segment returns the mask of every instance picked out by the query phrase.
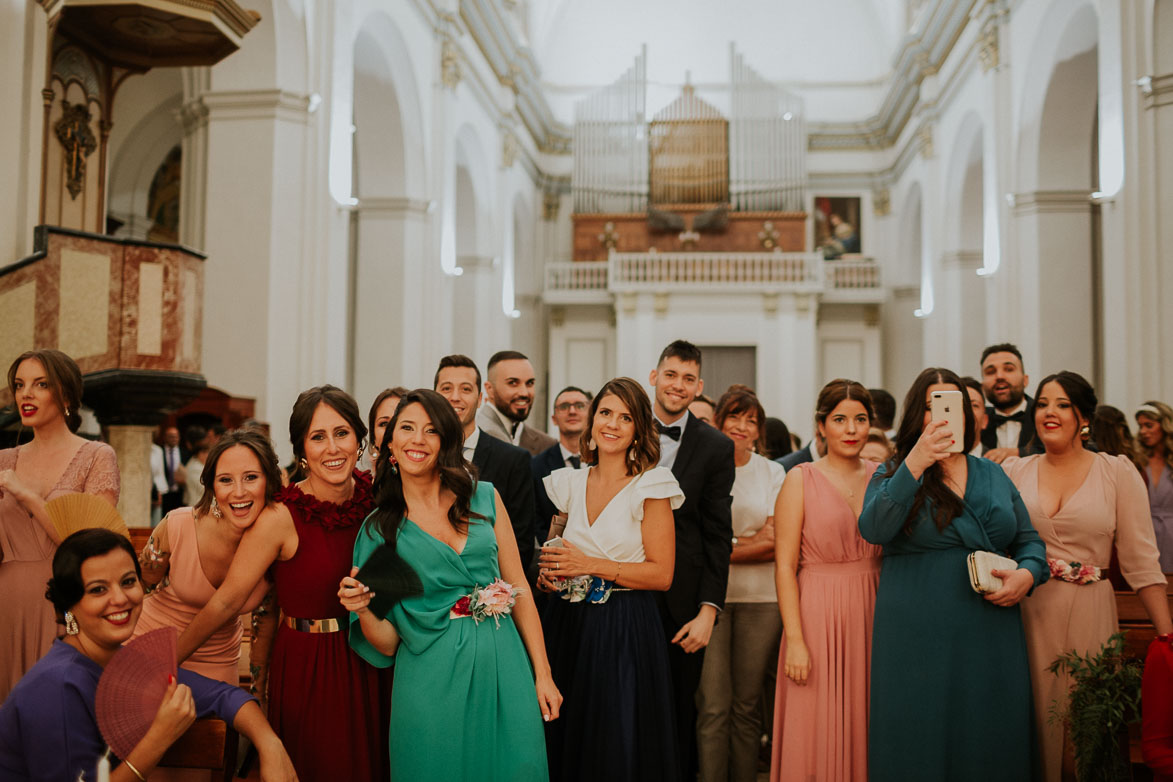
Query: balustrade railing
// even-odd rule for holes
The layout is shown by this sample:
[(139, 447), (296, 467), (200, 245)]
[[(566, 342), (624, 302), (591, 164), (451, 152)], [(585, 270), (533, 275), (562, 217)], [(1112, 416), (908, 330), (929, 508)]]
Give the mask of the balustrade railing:
[(720, 291), (737, 291), (800, 292), (875, 297), (882, 296), (882, 277), (879, 264), (868, 258), (826, 261), (817, 253), (711, 253), (695, 252), (673, 253), (612, 253), (609, 261), (547, 263), (545, 269), (545, 289), (548, 294), (587, 295), (597, 293), (646, 290), (692, 292), (707, 290)]

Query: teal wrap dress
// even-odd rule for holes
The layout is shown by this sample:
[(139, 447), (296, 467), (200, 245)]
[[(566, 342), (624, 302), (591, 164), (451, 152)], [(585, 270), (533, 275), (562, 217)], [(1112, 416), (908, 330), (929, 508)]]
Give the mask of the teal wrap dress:
[[(495, 516), (494, 491), (491, 483), (479, 482), (470, 507), (487, 519), (471, 519), (463, 552), (458, 553), (405, 518), (397, 538), (397, 551), (415, 570), (423, 582), (424, 594), (400, 601), (387, 616), (402, 638), (395, 656), (389, 657), (375, 650), (365, 638), (355, 613), (350, 616), (349, 643), (356, 653), (376, 667), (396, 666), (391, 702), (390, 743), (391, 776), (392, 780), (546, 782), (548, 775), (543, 726), (529, 657), (511, 616), (477, 622), (472, 617), (450, 618), (448, 613), (461, 597), (501, 576), (493, 527)], [(383, 540), (369, 517), (356, 539), (353, 561), (360, 568)]]
[(999, 607), (987, 601), (970, 587), (966, 557), (977, 549), (1009, 555), (1034, 575), (1036, 587), (1050, 576), (1043, 543), (1018, 492), (997, 463), (969, 456), (964, 512), (939, 532), (926, 499), (909, 534), (902, 531), (921, 484), (902, 463), (890, 476), (883, 465), (877, 469), (868, 488), (858, 528), (865, 539), (884, 547), (874, 618), (869, 727), (869, 777), (872, 782), (1013, 781), (1033, 779), (1036, 764), (1031, 681), (1020, 607)]

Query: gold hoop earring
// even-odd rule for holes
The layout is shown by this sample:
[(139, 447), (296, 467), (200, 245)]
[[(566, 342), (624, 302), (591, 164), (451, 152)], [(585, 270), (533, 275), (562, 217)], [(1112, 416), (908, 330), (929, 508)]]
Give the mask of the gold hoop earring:
[(69, 610), (64, 613), (64, 623), (67, 635), (72, 636), (79, 635), (80, 629), (75, 617)]

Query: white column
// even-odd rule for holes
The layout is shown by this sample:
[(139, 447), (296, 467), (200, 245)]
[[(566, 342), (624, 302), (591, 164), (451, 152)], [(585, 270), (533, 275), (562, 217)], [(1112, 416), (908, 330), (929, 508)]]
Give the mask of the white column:
[(0, 115), (0, 182), (4, 183), (5, 196), (0, 207), (0, 265), (6, 265), (31, 254), (34, 228), (38, 222), (41, 177), (43, 108), (41, 92), (45, 85), (47, 46), (47, 24), (45, 12), (38, 3), (20, 1), (0, 3), (0, 71), (6, 75), (0, 82), (0, 104), (6, 108)]

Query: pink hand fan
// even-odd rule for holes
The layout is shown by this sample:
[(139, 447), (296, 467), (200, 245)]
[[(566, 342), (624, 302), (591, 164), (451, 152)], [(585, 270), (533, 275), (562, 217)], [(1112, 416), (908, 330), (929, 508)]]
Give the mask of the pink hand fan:
[(165, 695), (170, 679), (177, 673), (176, 650), (178, 631), (173, 627), (165, 627), (145, 634), (127, 643), (113, 656), (100, 677), (96, 695), (96, 717), (101, 734), (117, 757), (124, 759), (146, 734), (156, 715)]

